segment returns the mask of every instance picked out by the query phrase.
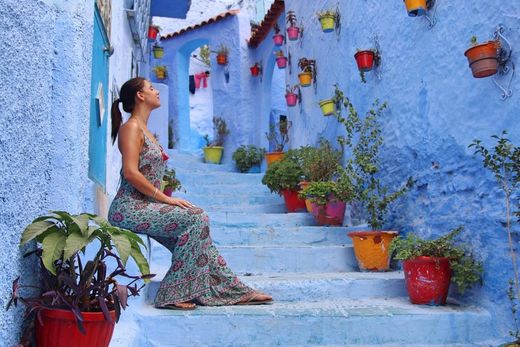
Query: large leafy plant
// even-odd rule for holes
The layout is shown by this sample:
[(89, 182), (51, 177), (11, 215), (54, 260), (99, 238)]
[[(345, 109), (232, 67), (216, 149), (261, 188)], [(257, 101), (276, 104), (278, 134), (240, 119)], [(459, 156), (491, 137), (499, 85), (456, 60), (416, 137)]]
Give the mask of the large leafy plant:
[[(25, 245), (34, 239), (39, 244), (35, 250), (26, 255), (38, 255), (41, 265), (41, 286), (32, 289), (39, 289), (40, 295), (33, 297), (24, 297), (20, 295), (21, 289), (29, 286), (19, 285), (19, 278), (14, 281), (12, 296), (6, 308), (20, 301), (27, 305), (27, 315), (35, 314), (40, 319), (40, 310), (47, 308), (60, 308), (72, 311), (80, 330), (84, 332), (82, 312), (103, 312), (105, 319), (112, 322), (109, 310), (115, 310), (116, 321), (119, 320), (121, 309), (126, 308), (128, 296), (137, 296), (141, 288), (136, 285), (138, 280), (147, 280), (154, 276), (149, 273), (149, 265), (141, 250), (144, 244), (140, 237), (128, 230), (113, 226), (104, 218), (88, 213), (74, 215), (61, 211), (55, 211), (35, 219), (23, 232), (20, 244)], [(141, 272), (141, 276), (127, 275), (125, 267), (129, 257), (133, 259)], [(86, 247), (91, 244), (98, 247), (94, 257), (89, 260), (85, 259)], [(115, 268), (109, 272), (106, 262), (110, 259), (114, 260)], [(129, 278), (129, 283), (123, 284), (117, 281), (118, 276)]]
[(306, 198), (318, 205), (326, 205), (332, 197), (337, 201), (345, 202), (347, 203), (351, 201), (355, 198), (355, 187), (347, 173), (342, 167), (338, 167), (336, 171), (339, 172), (339, 177), (334, 181), (316, 181), (312, 182), (303, 190), (299, 194), (300, 198)]
[(459, 291), (462, 294), (476, 282), (481, 282), (482, 278), (482, 264), (474, 259), (472, 255), (463, 247), (456, 245), (455, 238), (463, 231), (463, 227), (458, 227), (447, 234), (437, 239), (431, 240), (424, 240), (413, 234), (409, 233), (406, 238), (399, 236), (393, 239), (390, 248), (390, 253), (395, 252), (395, 259), (402, 260), (407, 260), (416, 258), (422, 256), (442, 258), (448, 258), (452, 272), (452, 281), (456, 284)]
[(232, 158), (235, 162), (236, 166), (240, 172), (247, 172), (251, 168), (256, 165), (260, 165), (263, 159), (263, 155), (265, 154), (265, 149), (257, 147), (253, 145), (246, 146), (242, 145), (233, 153)]
[(338, 170), (338, 166), (341, 162), (342, 154), (340, 150), (335, 150), (329, 142), (325, 139), (321, 139), (320, 142), (319, 147), (310, 147), (302, 153), (302, 167), (304, 178), (310, 182), (321, 182), (330, 181), (337, 172)]
[(279, 193), (283, 190), (287, 189), (292, 190), (297, 190), (303, 173), (300, 165), (295, 161), (289, 158), (284, 157), (281, 161), (273, 162), (268, 168), (261, 182), (268, 187), (271, 192)]
[[(338, 137), (338, 141), (343, 148), (348, 147), (352, 153), (352, 157), (348, 161), (346, 167), (347, 173), (351, 178), (356, 188), (356, 196), (368, 212), (368, 224), (375, 229), (382, 229), (389, 205), (395, 201), (409, 190), (414, 182), (410, 176), (406, 183), (397, 190), (391, 191), (389, 187), (382, 184), (380, 177), (380, 158), (379, 154), (383, 141), (381, 126), (379, 119), (387, 107), (386, 102), (381, 104), (377, 99), (364, 117), (360, 117), (354, 106), (337, 86), (334, 98), (338, 110), (333, 116), (345, 127), (346, 135)], [(342, 117), (342, 107), (346, 110), (348, 116)]]

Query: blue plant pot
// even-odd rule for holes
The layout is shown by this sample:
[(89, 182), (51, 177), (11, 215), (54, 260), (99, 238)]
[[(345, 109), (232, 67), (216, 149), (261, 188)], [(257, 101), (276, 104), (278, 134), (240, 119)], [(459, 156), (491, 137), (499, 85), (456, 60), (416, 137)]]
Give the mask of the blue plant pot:
[(261, 172), (260, 165), (256, 165), (252, 167), (246, 172), (249, 173), (259, 173)]

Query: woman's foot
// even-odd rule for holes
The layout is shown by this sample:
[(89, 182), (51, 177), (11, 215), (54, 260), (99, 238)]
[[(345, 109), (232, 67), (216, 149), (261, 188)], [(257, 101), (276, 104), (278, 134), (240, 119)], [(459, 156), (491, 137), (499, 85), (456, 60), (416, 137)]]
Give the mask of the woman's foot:
[(272, 303), (273, 300), (272, 297), (266, 294), (259, 292), (253, 292), (237, 303), (237, 305), (252, 305), (267, 304)]
[(182, 303), (177, 303), (167, 304), (163, 306), (158, 306), (157, 308), (171, 309), (176, 310), (193, 310), (196, 308), (196, 304), (195, 304), (191, 302), (184, 302)]

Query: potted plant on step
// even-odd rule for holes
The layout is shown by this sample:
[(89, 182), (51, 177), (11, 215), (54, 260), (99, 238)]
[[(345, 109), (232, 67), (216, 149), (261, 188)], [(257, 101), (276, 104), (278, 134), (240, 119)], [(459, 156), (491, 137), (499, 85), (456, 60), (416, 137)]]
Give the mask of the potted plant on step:
[(284, 41), (284, 37), (281, 33), (280, 35), (280, 29), (278, 23), (275, 23), (273, 28), (275, 33), (272, 38), (274, 38), (273, 39), (275, 46), (282, 46)]
[(148, 41), (151, 42), (155, 41), (160, 30), (160, 27), (157, 25), (150, 25), (148, 29)]
[(286, 21), (289, 25), (287, 28), (287, 35), (289, 39), (289, 40), (294, 41), (298, 39), (300, 33), (300, 29), (297, 25), (297, 19), (294, 11), (288, 11), (286, 17)]
[(265, 153), (265, 149), (257, 147), (253, 145), (246, 146), (242, 145), (233, 153), (232, 157), (239, 172), (244, 173), (259, 173), (261, 164)]
[(228, 61), (228, 58), (229, 50), (227, 46), (223, 44), (220, 44), (220, 45), (217, 50), (217, 51), (213, 52), (218, 56), (216, 56), (217, 64), (222, 65), (227, 65)]
[(176, 174), (175, 169), (171, 168), (170, 169), (166, 169), (163, 178), (161, 186), (161, 189), (165, 195), (171, 197), (173, 192), (183, 189), (180, 181), (176, 178)]
[(293, 107), (297, 104), (300, 99), (300, 92), (299, 85), (295, 84), (296, 85), (290, 86), (288, 83), (286, 86), (286, 92), (285, 96), (286, 102), (288, 107)]
[(340, 24), (340, 14), (338, 10), (327, 10), (325, 11), (321, 11), (317, 12), (317, 15), (321, 25), (323, 32), (327, 33), (335, 30), (335, 28), (338, 28)]
[[(388, 247), (392, 239), (397, 235), (397, 231), (388, 231), (382, 230), (385, 216), (390, 205), (409, 190), (413, 184), (411, 176), (402, 187), (392, 192), (388, 187), (382, 184), (380, 176), (379, 160), (379, 150), (383, 142), (379, 120), (387, 105), (376, 100), (364, 117), (360, 117), (355, 108), (347, 97), (338, 88), (336, 93), (338, 100), (343, 100), (338, 105), (338, 111), (334, 115), (339, 122), (345, 126), (346, 136), (339, 138), (340, 145), (349, 147), (353, 155), (347, 162), (346, 171), (355, 187), (356, 198), (362, 205), (368, 214), (368, 223), (372, 231), (355, 231), (348, 234), (353, 240), (354, 249), (360, 270), (365, 271), (387, 271), (389, 267), (389, 260)], [(340, 114), (343, 107), (348, 113), (346, 118)]]
[(157, 80), (162, 80), (166, 79), (167, 75), (167, 67), (164, 65), (157, 65), (152, 69), (155, 74)]
[[(34, 319), (36, 345), (40, 347), (49, 347), (82, 346), (96, 346), (105, 347), (109, 345), (115, 324), (119, 319), (121, 312), (127, 305), (127, 297), (138, 295), (142, 287), (137, 287), (136, 281), (151, 279), (148, 263), (140, 249), (144, 244), (140, 237), (130, 231), (113, 226), (106, 220), (96, 215), (85, 213), (74, 215), (61, 211), (55, 211), (35, 219), (23, 232), (20, 243), (21, 247), (34, 239), (37, 243), (37, 248), (27, 254), (38, 257), (41, 273), (41, 284), (36, 286), (21, 285), (18, 277), (13, 284), (13, 292), (7, 308), (19, 301), (27, 306), (27, 318)], [(142, 275), (132, 276), (126, 273), (125, 267), (129, 256), (135, 261)], [(91, 259), (84, 255), (88, 245), (98, 250)], [(33, 297), (23, 297), (22, 292), (27, 288), (39, 292)], [(117, 282), (122, 276), (129, 279), (128, 285)], [(108, 260), (116, 267), (110, 271), (106, 270)]]
[(288, 132), (292, 124), (292, 123), (285, 118), (281, 118), (279, 122), (275, 125), (271, 124), (269, 132), (265, 134), (268, 141), (270, 142), (274, 142), (275, 148), (275, 152), (269, 152), (264, 154), (268, 167), (274, 162), (278, 161), (282, 159), (284, 155), (284, 149), (289, 140)]
[(456, 245), (454, 240), (464, 228), (458, 227), (446, 235), (434, 240), (423, 240), (410, 233), (405, 239), (399, 236), (392, 241), (390, 252), (395, 254), (395, 259), (402, 260), (406, 285), (410, 300), (414, 304), (445, 305), (451, 280), (456, 283), (458, 290), (461, 294), (473, 284), (481, 281), (482, 271), (482, 265), (474, 259), (472, 255), (464, 248)]
[(474, 35), (471, 39), (471, 47), (465, 51), (464, 55), (467, 57), (472, 73), (475, 78), (484, 78), (496, 74), (498, 70), (498, 56), (500, 48), (500, 41), (489, 41), (484, 43), (478, 44), (477, 39)]
[(155, 43), (152, 48), (153, 54), (155, 59), (159, 59), (163, 58), (164, 54), (164, 48), (157, 43)]
[(278, 68), (282, 69), (286, 68), (287, 64), (287, 57), (284, 56), (284, 54), (283, 50), (278, 50), (272, 53), (276, 56), (276, 63)]
[(301, 71), (298, 76), (300, 83), (301, 87), (306, 87), (310, 86), (313, 82), (316, 83), (317, 74), (316, 63), (317, 61), (305, 58), (301, 58), (298, 62), (298, 65)]
[(205, 162), (207, 163), (220, 164), (222, 157), (224, 149), (223, 144), (224, 146), (225, 137), (229, 134), (229, 130), (226, 121), (221, 117), (216, 117), (214, 116), (212, 121), (213, 123), (213, 130), (214, 134), (213, 141), (209, 141), (209, 136), (207, 133), (204, 137), (207, 146), (203, 148)]
[(296, 212), (305, 210), (305, 200), (298, 198), (299, 184), (302, 174), (302, 170), (300, 165), (297, 161), (292, 159), (295, 154), (291, 149), (282, 160), (274, 162), (269, 166), (261, 182), (268, 187), (270, 191), (282, 195), (288, 212)]

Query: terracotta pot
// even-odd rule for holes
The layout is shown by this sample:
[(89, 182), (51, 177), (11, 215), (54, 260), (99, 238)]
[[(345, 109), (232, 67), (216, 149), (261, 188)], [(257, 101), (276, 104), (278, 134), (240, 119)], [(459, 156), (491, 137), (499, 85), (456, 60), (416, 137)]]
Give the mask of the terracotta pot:
[(451, 280), (451, 270), (448, 258), (439, 258), (422, 256), (416, 258), (403, 261), (403, 267), (406, 285), (410, 300), (414, 304), (445, 305)]
[(296, 105), (298, 100), (298, 98), (297, 94), (293, 93), (288, 93), (285, 95), (287, 106), (292, 107)]
[[(309, 199), (305, 199), (305, 201), (307, 212), (312, 213), (313, 209), (312, 208), (312, 204), (310, 200)], [(311, 183), (307, 181), (303, 181), (299, 183), (299, 185), (301, 190), (305, 189), (305, 188)]]
[(148, 33), (148, 40), (151, 41), (155, 41), (159, 32), (158, 28), (151, 26), (149, 26)]
[(346, 206), (346, 202), (337, 201), (332, 197), (327, 203), (326, 205), (317, 205), (311, 202), (312, 214), (318, 225), (327, 226), (339, 226), (343, 224), (344, 217)]
[(274, 45), (279, 46), (283, 45), (284, 40), (284, 36), (281, 34), (276, 34), (274, 35), (273, 36)]
[(282, 160), (283, 156), (284, 156), (284, 152), (271, 152), (263, 154), (266, 160), (268, 168), (270, 164), (274, 162)]
[(164, 48), (162, 47), (155, 47), (154, 46), (153, 51), (154, 58), (159, 59), (163, 58), (164, 54)]
[(204, 147), (203, 149), (205, 160), (206, 163), (219, 164), (221, 160), (224, 148), (225, 147), (219, 146), (211, 146), (207, 147)]
[(36, 345), (39, 347), (69, 347), (73, 345), (76, 347), (90, 347), (94, 346), (105, 347), (109, 346), (115, 324), (115, 311), (110, 311), (113, 323), (106, 321), (102, 312), (83, 312), (83, 323), (86, 333), (84, 336), (78, 328), (75, 320), (74, 315), (71, 311), (58, 309), (44, 309), (41, 313), (43, 326), (37, 318), (35, 321), (35, 327)]
[(300, 82), (300, 84), (302, 87), (306, 87), (311, 85), (312, 83), (312, 77), (313, 77), (311, 72), (301, 72), (303, 73), (299, 73), (298, 77)]
[(287, 212), (291, 213), (292, 212), (298, 212), (305, 211), (306, 207), (305, 202), (305, 200), (299, 198), (298, 196), (298, 192), (297, 190), (293, 190), (285, 189), (280, 192), (284, 199), (285, 204), (286, 206)]
[(282, 69), (286, 67), (287, 65), (287, 57), (277, 57), (276, 59), (276, 63), (278, 67), (278, 68)]
[(257, 66), (254, 66), (250, 67), (250, 69), (252, 76), (258, 76), (260, 71), (260, 68)]
[(389, 259), (388, 249), (393, 238), (397, 236), (398, 232), (394, 231), (360, 231), (347, 233), (352, 239), (356, 258), (361, 271), (387, 271), (389, 268), (390, 257)]
[(427, 10), (426, 0), (404, 0), (408, 15), (412, 17), (421, 16), (425, 15)]
[(488, 41), (488, 42), (474, 46), (470, 48), (464, 53), (468, 60), (472, 73), (475, 78), (481, 78), (490, 76), (496, 74), (498, 69), (498, 46), (496, 41)]
[(298, 39), (299, 35), (299, 27), (293, 26), (294, 27), (289, 27), (288, 26), (287, 31), (288, 36), (287, 34), (289, 40), (294, 41)]
[(334, 31), (335, 25), (335, 16), (331, 15), (326, 15), (319, 18), (320, 22), (323, 32), (330, 32)]
[(373, 69), (374, 60), (374, 56), (375, 56), (374, 52), (370, 50), (366, 50), (364, 51), (360, 51), (356, 53), (354, 57), (355, 57), (356, 61), (359, 71), (365, 72), (369, 71)]
[(226, 65), (227, 63), (227, 55), (223, 54), (217, 54), (217, 63), (220, 65)]
[(330, 99), (326, 99), (319, 102), (319, 105), (324, 116), (328, 116), (334, 114), (336, 110), (335, 104), (334, 100)]

